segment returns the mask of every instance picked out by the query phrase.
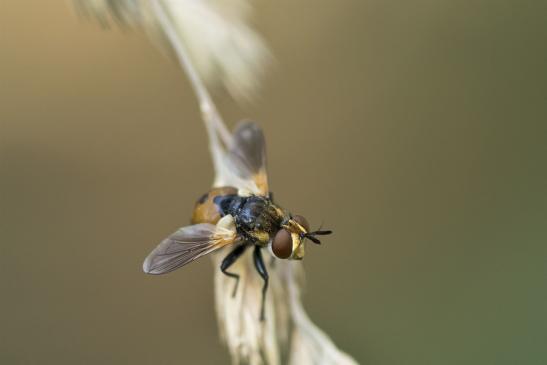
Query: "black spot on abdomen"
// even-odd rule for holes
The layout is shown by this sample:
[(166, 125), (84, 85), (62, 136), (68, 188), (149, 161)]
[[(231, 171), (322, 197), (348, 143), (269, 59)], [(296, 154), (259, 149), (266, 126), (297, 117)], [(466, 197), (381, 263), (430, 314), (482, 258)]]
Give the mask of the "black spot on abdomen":
[(197, 201), (198, 204), (202, 204), (205, 203), (208, 198), (209, 194), (210, 193), (206, 193), (202, 195)]

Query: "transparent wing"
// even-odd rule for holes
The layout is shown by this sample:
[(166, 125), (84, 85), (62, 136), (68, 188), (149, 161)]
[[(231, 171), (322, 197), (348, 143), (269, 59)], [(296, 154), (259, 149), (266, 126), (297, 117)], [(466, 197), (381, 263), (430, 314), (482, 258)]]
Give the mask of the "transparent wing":
[(183, 227), (165, 239), (148, 255), (143, 264), (143, 269), (146, 274), (164, 274), (172, 271), (216, 250), (236, 242), (237, 235), (235, 231), (209, 224), (197, 224), (191, 226)]
[(224, 166), (227, 171), (223, 174), (227, 176), (228, 184), (240, 188), (246, 189), (255, 194), (260, 195), (267, 196), (269, 192), (266, 167), (266, 152), (265, 139), (261, 128), (255, 122), (244, 122), (239, 124), (233, 134), (233, 138), (227, 154), (225, 156)]

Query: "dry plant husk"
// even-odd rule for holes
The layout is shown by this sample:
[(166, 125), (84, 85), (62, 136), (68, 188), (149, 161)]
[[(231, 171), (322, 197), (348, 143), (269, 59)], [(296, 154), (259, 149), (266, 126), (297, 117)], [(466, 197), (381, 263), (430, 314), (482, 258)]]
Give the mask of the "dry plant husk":
[(154, 43), (170, 56), (176, 57), (172, 43), (165, 34), (165, 28), (158, 19), (153, 8), (156, 3), (164, 8), (179, 39), (183, 42), (196, 70), (210, 87), (223, 86), (238, 102), (251, 101), (258, 87), (259, 81), (271, 59), (271, 55), (261, 36), (254, 31), (250, 24), (252, 10), (249, 1), (240, 0), (73, 0), (77, 12), (83, 16), (98, 20), (105, 27), (116, 24), (138, 28), (144, 30)]

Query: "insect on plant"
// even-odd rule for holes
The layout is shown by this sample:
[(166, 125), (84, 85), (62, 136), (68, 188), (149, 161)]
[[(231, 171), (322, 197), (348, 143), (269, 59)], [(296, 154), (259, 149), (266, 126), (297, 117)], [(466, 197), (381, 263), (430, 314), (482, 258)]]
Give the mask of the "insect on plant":
[(203, 256), (225, 247), (231, 247), (231, 251), (221, 262), (220, 271), (235, 280), (232, 296), (236, 294), (239, 281), (239, 274), (229, 271), (230, 266), (248, 249), (253, 248), (253, 261), (257, 272), (264, 281), (262, 292), (260, 319), (264, 320), (264, 302), (269, 279), (262, 253), (263, 248), (269, 250), (275, 259), (301, 260), (305, 255), (304, 242), (306, 238), (316, 244), (321, 243), (317, 236), (332, 234), (331, 230), (319, 230), (311, 231), (307, 220), (299, 215), (293, 215), (275, 203), (269, 190), (266, 169), (266, 156), (265, 139), (261, 128), (254, 122), (244, 122), (237, 127), (233, 135), (232, 144), (226, 156), (226, 165), (230, 172), (231, 186), (219, 186), (215, 187), (198, 199), (193, 212), (191, 225), (181, 228), (161, 242), (146, 258), (143, 265), (144, 271), (149, 274), (165, 274), (181, 267)]
[[(264, 68), (269, 62), (271, 55), (261, 36), (254, 30), (249, 21), (249, 1), (183, 0), (73, 0), (81, 15), (95, 18), (105, 25), (111, 20), (119, 24), (143, 29), (153, 42), (176, 59), (187, 76), (195, 93), (206, 131), (215, 174), (213, 188), (199, 199), (194, 208), (190, 225), (179, 229), (160, 243), (145, 259), (142, 269), (149, 274), (165, 274), (209, 254), (220, 270), (216, 270), (214, 280), (216, 311), (221, 339), (227, 346), (233, 364), (294, 364), (353, 365), (357, 362), (339, 349), (326, 334), (311, 321), (302, 304), (301, 294), (303, 267), (296, 262), (304, 257), (306, 239), (319, 244), (319, 236), (330, 234), (328, 230), (311, 230), (303, 216), (293, 215), (275, 202), (269, 189), (266, 168), (266, 152), (263, 132), (256, 123), (243, 122), (230, 134), (209, 93), (208, 86), (222, 86), (238, 101), (247, 101), (254, 95)], [(263, 255), (265, 250), (270, 259), (265, 262)]]

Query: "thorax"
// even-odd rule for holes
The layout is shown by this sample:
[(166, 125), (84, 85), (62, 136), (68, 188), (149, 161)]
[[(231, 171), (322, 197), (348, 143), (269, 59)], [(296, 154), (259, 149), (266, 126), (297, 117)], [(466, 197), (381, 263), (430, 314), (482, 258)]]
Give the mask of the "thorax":
[(239, 234), (243, 236), (248, 242), (262, 246), (266, 246), (273, 235), (278, 231), (284, 216), (284, 212), (281, 208), (276, 206), (269, 198), (260, 196), (239, 196), (234, 188), (215, 188), (201, 198), (196, 205), (192, 221), (194, 223), (209, 223), (216, 224), (221, 217), (229, 214), (233, 216)]

